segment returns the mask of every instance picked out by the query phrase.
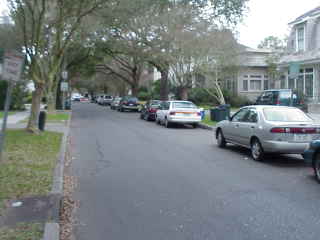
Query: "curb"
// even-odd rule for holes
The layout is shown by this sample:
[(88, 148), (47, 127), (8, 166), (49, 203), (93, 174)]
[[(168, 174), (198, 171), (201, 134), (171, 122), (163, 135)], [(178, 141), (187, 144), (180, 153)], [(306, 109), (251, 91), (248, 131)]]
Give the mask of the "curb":
[[(62, 141), (61, 143), (60, 150), (57, 163), (54, 171), (53, 182), (52, 190), (51, 190), (50, 194), (54, 194), (58, 196), (58, 206), (56, 215), (59, 216), (60, 214), (61, 201), (63, 196), (63, 186), (64, 166), (67, 149), (67, 146), (69, 137), (71, 121), (72, 117), (72, 112), (70, 112), (70, 117), (67, 124), (67, 128), (63, 135)], [(46, 221), (45, 228), (43, 238), (42, 240), (59, 240), (60, 230), (60, 228), (59, 223), (47, 222)]]
[(214, 126), (210, 126), (206, 124), (202, 123), (198, 123), (198, 127), (204, 129), (212, 131), (213, 131), (217, 128)]

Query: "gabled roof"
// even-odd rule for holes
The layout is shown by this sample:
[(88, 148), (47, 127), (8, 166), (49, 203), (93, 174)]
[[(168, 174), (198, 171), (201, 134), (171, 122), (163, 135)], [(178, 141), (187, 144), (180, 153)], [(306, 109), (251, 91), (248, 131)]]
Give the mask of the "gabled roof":
[(301, 22), (306, 19), (306, 18), (316, 16), (314, 15), (319, 15), (320, 13), (320, 6), (316, 7), (316, 8), (311, 10), (300, 16), (293, 21), (288, 24), (290, 25), (295, 24)]

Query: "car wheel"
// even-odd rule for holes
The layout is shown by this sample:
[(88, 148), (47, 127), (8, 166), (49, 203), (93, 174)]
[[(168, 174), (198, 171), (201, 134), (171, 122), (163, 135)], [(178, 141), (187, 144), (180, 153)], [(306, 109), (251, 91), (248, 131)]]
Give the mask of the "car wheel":
[(120, 111), (120, 112), (124, 112), (124, 110), (121, 106)]
[(251, 143), (251, 152), (252, 158), (256, 161), (263, 161), (264, 153), (263, 149), (261, 145), (261, 144), (258, 139), (253, 139)]
[(144, 119), (144, 118), (143, 114), (140, 114), (140, 119)]
[(198, 124), (197, 123), (193, 123), (192, 126), (193, 128), (197, 128), (198, 126)]
[(166, 128), (170, 128), (172, 124), (169, 122), (167, 118), (165, 120), (165, 124), (164, 124)]
[(156, 124), (160, 125), (160, 121), (156, 115), (155, 120)]
[(313, 167), (316, 179), (320, 184), (320, 153), (317, 153), (315, 156), (315, 158), (313, 162)]
[(226, 146), (226, 143), (222, 130), (218, 130), (217, 137), (217, 141), (218, 147), (223, 148), (227, 147)]

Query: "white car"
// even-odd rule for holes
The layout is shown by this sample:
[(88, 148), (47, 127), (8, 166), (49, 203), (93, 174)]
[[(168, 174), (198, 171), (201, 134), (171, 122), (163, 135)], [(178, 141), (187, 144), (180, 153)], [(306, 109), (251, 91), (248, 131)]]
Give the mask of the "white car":
[(167, 128), (171, 127), (173, 123), (186, 124), (191, 124), (195, 129), (200, 121), (201, 123), (201, 114), (200, 110), (196, 105), (189, 101), (166, 101), (161, 103), (160, 107), (156, 113), (156, 123), (160, 124), (164, 124)]

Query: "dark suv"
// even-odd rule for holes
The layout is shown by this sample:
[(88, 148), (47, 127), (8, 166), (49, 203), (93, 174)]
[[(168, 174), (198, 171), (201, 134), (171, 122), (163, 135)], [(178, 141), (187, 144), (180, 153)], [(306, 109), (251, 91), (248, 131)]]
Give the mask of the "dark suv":
[(305, 110), (305, 106), (303, 97), (299, 96), (299, 95), (296, 91), (289, 89), (275, 89), (273, 90), (266, 90), (262, 92), (262, 93), (257, 99), (255, 103), (257, 105), (273, 105), (286, 106), (290, 106), (297, 107), (303, 110)]
[(138, 99), (136, 97), (130, 96), (126, 96), (122, 98), (119, 104), (118, 111), (120, 111), (122, 112), (126, 110), (133, 111), (137, 111), (139, 110), (139, 106)]

